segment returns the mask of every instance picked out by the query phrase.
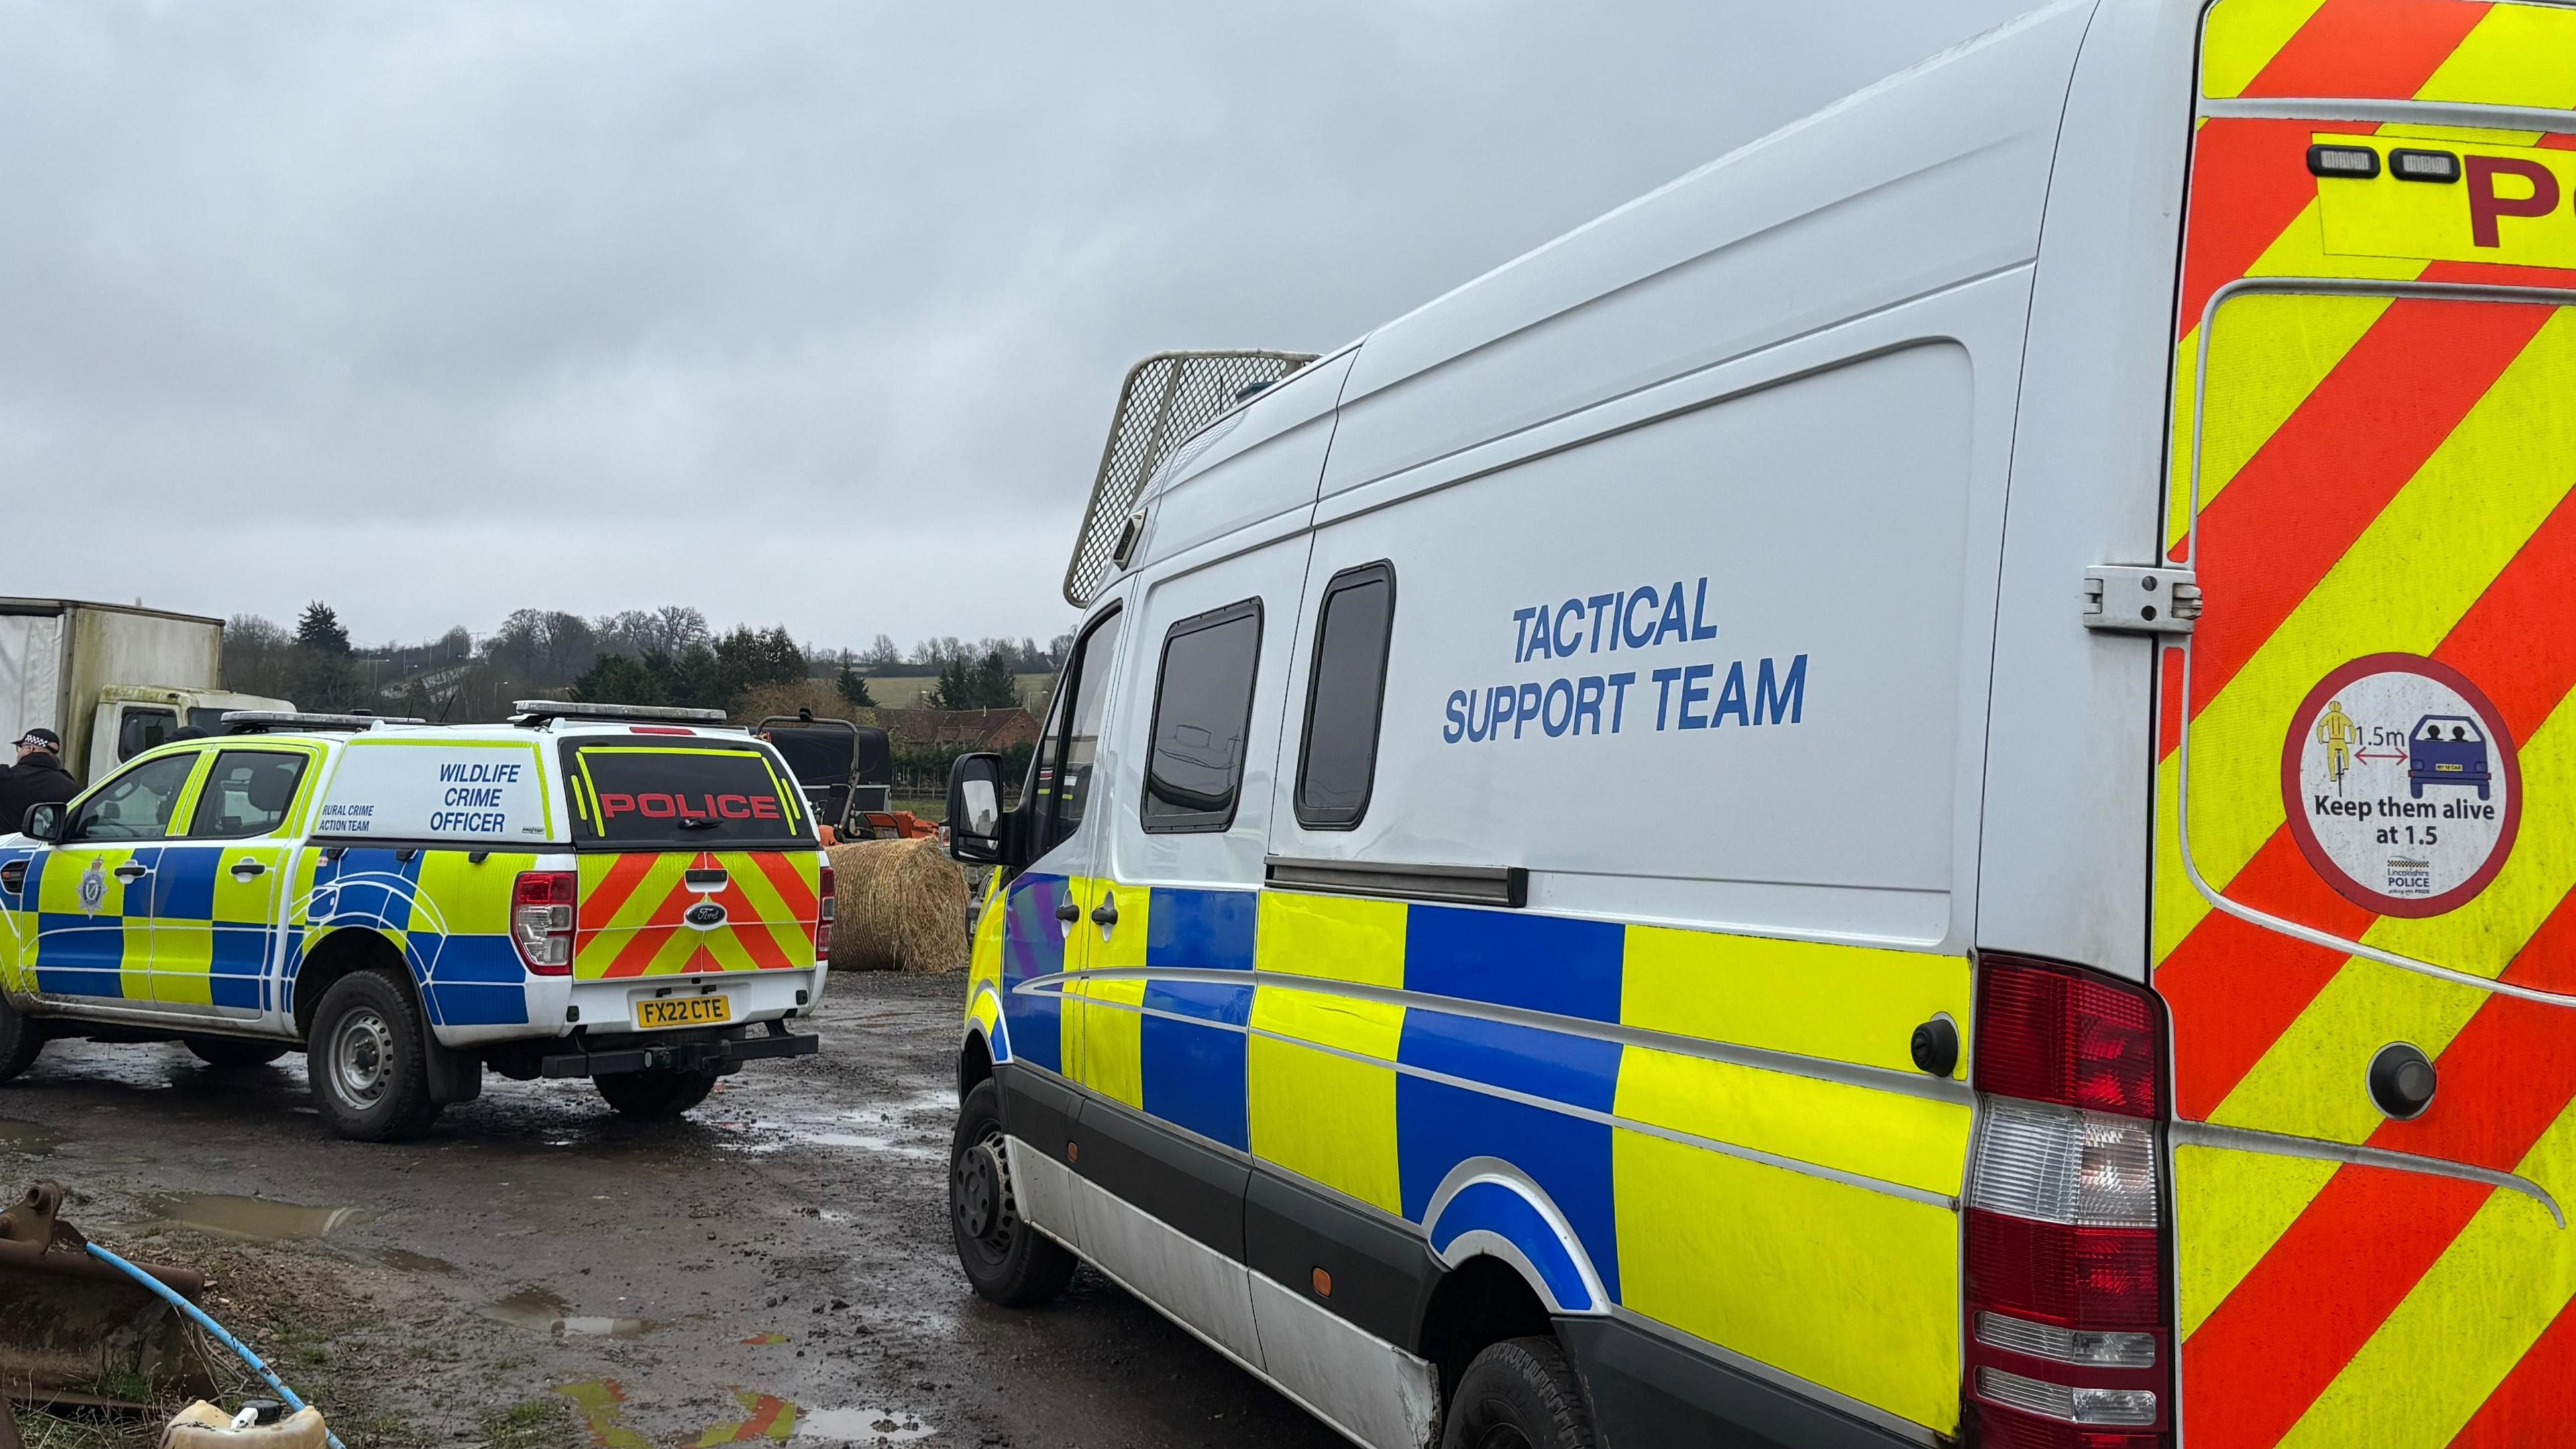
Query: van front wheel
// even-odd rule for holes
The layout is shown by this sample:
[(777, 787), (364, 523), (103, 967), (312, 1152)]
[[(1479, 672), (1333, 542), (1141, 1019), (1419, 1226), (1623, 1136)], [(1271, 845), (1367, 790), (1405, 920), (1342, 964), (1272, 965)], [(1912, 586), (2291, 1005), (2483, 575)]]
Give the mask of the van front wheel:
[(1593, 1449), (1597, 1442), (1587, 1401), (1578, 1378), (1559, 1346), (1551, 1339), (1530, 1336), (1494, 1344), (1478, 1354), (1461, 1377), (1449, 1406), (1442, 1449)]
[(426, 1069), (425, 1026), (413, 992), (386, 972), (369, 970), (352, 973), (331, 986), (318, 1008), (307, 1050), (308, 1075), (319, 1113), (340, 1137), (378, 1143), (415, 1136), (426, 1130), (440, 1110), (431, 1097)]
[(594, 1077), (594, 1085), (610, 1106), (621, 1115), (647, 1121), (671, 1121), (703, 1102), (712, 1090), (716, 1079), (705, 1072), (663, 1068), (649, 1068)]
[(1069, 1251), (1034, 1228), (1018, 1212), (1000, 1118), (998, 1088), (989, 1078), (970, 1091), (962, 1105), (952, 1142), (950, 1185), (952, 1232), (960, 1263), (973, 1288), (989, 1301), (1011, 1308), (1035, 1307), (1059, 1296), (1069, 1283), (1077, 1262)]

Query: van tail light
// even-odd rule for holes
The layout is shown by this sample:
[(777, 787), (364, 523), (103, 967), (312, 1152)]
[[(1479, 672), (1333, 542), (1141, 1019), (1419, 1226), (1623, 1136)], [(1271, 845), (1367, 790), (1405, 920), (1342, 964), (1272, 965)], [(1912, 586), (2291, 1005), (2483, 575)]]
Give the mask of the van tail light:
[(562, 976), (570, 974), (575, 934), (577, 874), (569, 871), (531, 871), (518, 874), (514, 885), (511, 916), (511, 939), (526, 969), (535, 975)]
[(820, 869), (818, 906), (814, 934), (814, 958), (817, 965), (827, 965), (830, 960), (831, 938), (836, 917), (836, 883), (834, 867), (826, 863)]
[(2043, 963), (1987, 955), (1980, 961), (1973, 1078), (1981, 1109), (1965, 1212), (1968, 1418), (1977, 1426), (1972, 1441), (1996, 1449), (2167, 1449), (2171, 1444), (2173, 1365), (2165, 1299), (2169, 1253), (2160, 1182), (2163, 1018), (2159, 1000), (2142, 988)]

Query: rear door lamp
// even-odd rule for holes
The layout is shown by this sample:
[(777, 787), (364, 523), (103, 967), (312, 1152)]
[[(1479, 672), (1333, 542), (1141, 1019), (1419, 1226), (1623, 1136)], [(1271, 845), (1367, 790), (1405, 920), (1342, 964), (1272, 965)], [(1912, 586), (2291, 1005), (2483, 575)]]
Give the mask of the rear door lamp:
[(2318, 178), (2367, 179), (2378, 177), (2382, 169), (2378, 152), (2370, 147), (2317, 144), (2307, 150), (2308, 169)]
[(1973, 1077), (1981, 1109), (1965, 1202), (1965, 1294), (1969, 1333), (1967, 1396), (1978, 1443), (2015, 1449), (2156, 1449), (2169, 1444), (2167, 1402), (2172, 1380), (2158, 1125), (2164, 1100), (2161, 1004), (2136, 986), (2053, 965), (1987, 955), (1980, 961)]
[(567, 871), (530, 871), (519, 874), (514, 884), (511, 917), (511, 940), (528, 972), (546, 976), (564, 976), (571, 971), (578, 886), (576, 873)]
[(2463, 170), (2460, 158), (2455, 154), (2437, 150), (2399, 149), (2391, 151), (2388, 158), (2390, 172), (2397, 180), (2443, 184), (2455, 184), (2462, 180)]
[(825, 864), (820, 869), (818, 884), (819, 895), (814, 935), (815, 962), (819, 965), (829, 964), (831, 955), (831, 939), (836, 918), (836, 877), (833, 865)]

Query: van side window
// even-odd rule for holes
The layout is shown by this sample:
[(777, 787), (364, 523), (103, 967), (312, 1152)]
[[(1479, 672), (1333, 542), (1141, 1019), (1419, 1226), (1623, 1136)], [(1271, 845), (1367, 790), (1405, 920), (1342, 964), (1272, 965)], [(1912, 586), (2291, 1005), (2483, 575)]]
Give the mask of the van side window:
[(1394, 605), (1395, 579), (1391, 563), (1382, 561), (1342, 571), (1330, 580), (1319, 608), (1316, 645), (1294, 805), (1299, 824), (1311, 829), (1350, 829), (1364, 816), (1372, 792)]
[(1033, 764), (1032, 785), (1041, 816), (1036, 854), (1041, 855), (1072, 835), (1082, 819), (1111, 681), (1111, 668), (1123, 620), (1122, 612), (1112, 612), (1093, 624), (1076, 649)]
[(1158, 679), (1142, 811), (1143, 828), (1149, 833), (1223, 831), (1232, 824), (1245, 761), (1262, 623), (1260, 600), (1250, 599), (1177, 622), (1166, 637)]
[(306, 756), (294, 752), (228, 750), (221, 752), (201, 790), (188, 835), (200, 839), (247, 839), (271, 835), (283, 825), (306, 766)]
[(170, 710), (129, 708), (119, 720), (118, 761), (130, 759), (162, 744), (178, 729), (176, 713)]

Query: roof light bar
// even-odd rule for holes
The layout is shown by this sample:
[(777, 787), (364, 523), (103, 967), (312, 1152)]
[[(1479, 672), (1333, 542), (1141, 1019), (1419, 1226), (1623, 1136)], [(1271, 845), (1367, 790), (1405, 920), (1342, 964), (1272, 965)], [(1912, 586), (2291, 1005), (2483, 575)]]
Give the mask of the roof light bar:
[(2307, 166), (2313, 175), (2323, 178), (2348, 179), (2371, 179), (2381, 174), (2381, 164), (2378, 152), (2369, 146), (2311, 145), (2307, 152)]
[(545, 700), (520, 700), (513, 703), (512, 723), (531, 728), (554, 720), (632, 723), (637, 721), (722, 725), (728, 720), (723, 710)]
[(337, 713), (282, 711), (229, 711), (219, 718), (229, 733), (259, 733), (285, 730), (364, 731), (380, 725), (423, 725), (426, 721), (413, 717), (391, 717), (360, 713)]

